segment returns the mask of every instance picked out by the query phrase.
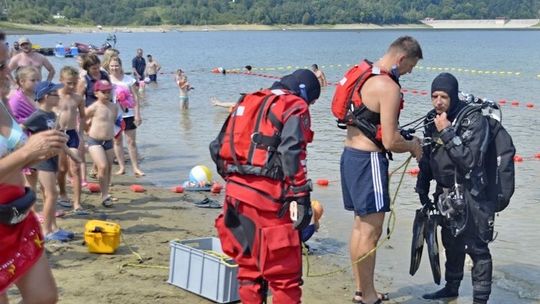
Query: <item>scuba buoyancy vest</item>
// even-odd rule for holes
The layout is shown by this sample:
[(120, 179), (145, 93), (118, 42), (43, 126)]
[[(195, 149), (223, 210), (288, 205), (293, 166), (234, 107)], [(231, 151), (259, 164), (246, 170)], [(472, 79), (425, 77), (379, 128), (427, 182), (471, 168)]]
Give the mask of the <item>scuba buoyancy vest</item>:
[[(515, 188), (515, 173), (514, 158), (516, 150), (511, 136), (502, 125), (502, 113), (498, 104), (492, 101), (476, 98), (472, 95), (467, 97), (468, 104), (457, 117), (455, 122), (456, 130), (462, 125), (464, 118), (474, 111), (481, 111), (488, 121), (489, 129), (487, 133), (486, 144), (482, 146), (482, 165), (486, 171), (487, 179), (486, 193), (489, 200), (495, 203), (495, 212), (499, 212), (505, 209), (509, 204)], [(494, 112), (499, 111), (499, 116)]]
[(431, 148), (429, 152), (429, 166), (432, 172), (432, 176), (439, 185), (444, 188), (450, 188), (454, 185), (454, 181), (456, 172), (456, 167), (443, 146), (444, 145), (440, 137), (440, 133), (436, 128), (433, 120), (437, 114), (435, 110), (431, 110), (426, 116), (424, 123), (424, 129), (425, 127), (424, 136), (425, 136), (424, 140), (430, 143)]
[(277, 149), (281, 142), (281, 133), (283, 126), (281, 118), (271, 111), (272, 107), (278, 100), (287, 103), (305, 102), (297, 96), (283, 90), (278, 90), (283, 95), (277, 95), (272, 91), (267, 89), (243, 96), (232, 110), (225, 122), (217, 138), (210, 143), (210, 153), (220, 175), (225, 178), (231, 174), (253, 175), (266, 177), (277, 180), (283, 180), (284, 176), (281, 159)]
[[(399, 82), (395, 79), (386, 71), (382, 70), (378, 67), (374, 66), (372, 62), (365, 59), (360, 63), (348, 70), (337, 86), (332, 100), (331, 109), (333, 114), (337, 119), (337, 124), (339, 128), (345, 129), (349, 125), (356, 127), (378, 147), (385, 152), (382, 142), (382, 133), (380, 123), (380, 113), (373, 112), (365, 106), (362, 101), (361, 90), (366, 81), (373, 76), (382, 75), (392, 78), (399, 86)], [(403, 108), (403, 100), (402, 98), (400, 108)]]

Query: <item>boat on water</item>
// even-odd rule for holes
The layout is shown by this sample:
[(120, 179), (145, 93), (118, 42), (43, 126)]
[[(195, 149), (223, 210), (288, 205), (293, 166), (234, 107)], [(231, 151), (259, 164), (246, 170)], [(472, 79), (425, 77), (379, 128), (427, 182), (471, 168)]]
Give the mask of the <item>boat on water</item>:
[(113, 47), (110, 43), (106, 42), (99, 47), (96, 46), (92, 44), (88, 44), (77, 42), (75, 42), (74, 45), (77, 49), (79, 54), (80, 53), (87, 53), (92, 52), (99, 55), (102, 55), (108, 49)]
[[(80, 54), (84, 54), (92, 52), (98, 55), (103, 55), (106, 50), (113, 47), (116, 43), (116, 35), (110, 34), (102, 45), (98, 47), (98, 46), (92, 44), (79, 42), (74, 42), (71, 47), (66, 47), (61, 44), (63, 43), (58, 43), (53, 52), (55, 56), (63, 58), (68, 57), (74, 57)], [(48, 55), (54, 55), (52, 54), (45, 54)]]
[(64, 58), (68, 58), (77, 56), (79, 53), (78, 49), (76, 46), (66, 47), (61, 44), (63, 43), (60, 43), (55, 46), (54, 51), (54, 55), (57, 57)]

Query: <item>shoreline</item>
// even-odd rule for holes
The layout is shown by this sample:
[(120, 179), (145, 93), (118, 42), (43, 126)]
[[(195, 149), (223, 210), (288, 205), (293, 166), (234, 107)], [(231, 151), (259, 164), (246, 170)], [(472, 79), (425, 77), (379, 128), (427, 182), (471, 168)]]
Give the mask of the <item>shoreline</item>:
[(416, 24), (403, 24), (387, 25), (365, 24), (347, 24), (303, 25), (299, 24), (291, 25), (276, 25), (242, 24), (204, 25), (172, 25), (150, 26), (76, 26), (40, 25), (22, 24), (7, 22), (0, 22), (0, 25), (8, 35), (38, 34), (101, 33), (126, 33), (149, 32), (196, 32), (231, 31), (334, 31), (367, 30), (540, 30), (540, 24), (525, 27), (518, 23), (503, 25), (488, 22), (488, 20), (438, 20), (432, 25), (428, 22)]

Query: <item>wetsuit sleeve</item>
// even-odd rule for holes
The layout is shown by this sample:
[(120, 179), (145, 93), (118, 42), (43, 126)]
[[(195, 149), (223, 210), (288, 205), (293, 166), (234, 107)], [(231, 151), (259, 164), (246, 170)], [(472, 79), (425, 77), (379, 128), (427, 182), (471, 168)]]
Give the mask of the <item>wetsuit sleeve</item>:
[(444, 143), (444, 147), (452, 161), (463, 173), (467, 173), (471, 171), (480, 164), (482, 153), (482, 146), (486, 144), (489, 128), (488, 123), (481, 113), (475, 112), (467, 118), (469, 122), (468, 126), (462, 126), (459, 134), (457, 134), (454, 127), (448, 127), (441, 132), (441, 138)]
[(307, 144), (311, 142), (312, 132), (310, 128), (310, 115), (308, 107), (306, 103), (302, 101), (302, 103), (294, 104), (292, 108), (286, 110), (284, 117), (285, 117), (281, 136), (281, 141), (278, 147), (278, 152), (281, 156), (282, 167), (288, 190), (285, 197), (301, 196), (306, 195), (311, 191), (309, 182), (308, 184), (306, 163), (307, 151)]
[(415, 189), (418, 194), (429, 194), (430, 182), (433, 178), (432, 172), (430, 166), (430, 146), (426, 147), (423, 147), (423, 155), (419, 163), (419, 171), (418, 175)]

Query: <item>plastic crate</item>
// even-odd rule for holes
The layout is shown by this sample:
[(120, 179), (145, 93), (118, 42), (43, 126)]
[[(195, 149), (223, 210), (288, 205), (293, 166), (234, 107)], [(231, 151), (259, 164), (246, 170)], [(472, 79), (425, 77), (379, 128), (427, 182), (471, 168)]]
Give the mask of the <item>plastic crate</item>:
[(237, 271), (236, 263), (230, 258), (223, 258), (220, 241), (218, 238), (210, 237), (178, 241), (170, 241), (170, 257), (169, 278), (168, 283), (182, 288), (219, 303), (225, 303), (234, 302), (239, 300), (238, 290)]

